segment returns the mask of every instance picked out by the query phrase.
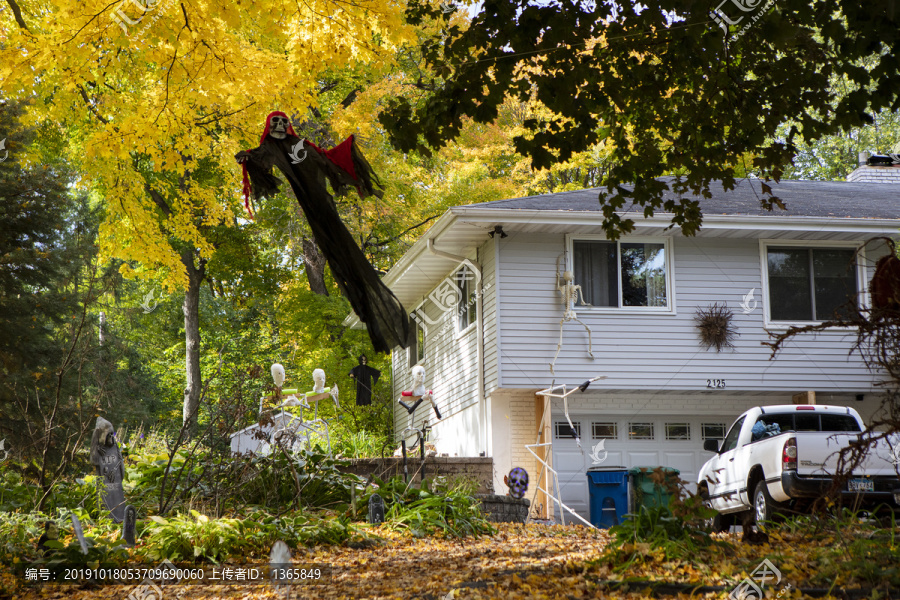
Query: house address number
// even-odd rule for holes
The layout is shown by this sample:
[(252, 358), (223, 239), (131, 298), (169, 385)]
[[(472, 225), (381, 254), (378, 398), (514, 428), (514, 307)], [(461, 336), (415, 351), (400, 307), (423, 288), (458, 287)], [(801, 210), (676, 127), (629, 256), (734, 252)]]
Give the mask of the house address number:
[(726, 381), (723, 379), (706, 379), (706, 388), (716, 389), (717, 388), (722, 389), (726, 388)]

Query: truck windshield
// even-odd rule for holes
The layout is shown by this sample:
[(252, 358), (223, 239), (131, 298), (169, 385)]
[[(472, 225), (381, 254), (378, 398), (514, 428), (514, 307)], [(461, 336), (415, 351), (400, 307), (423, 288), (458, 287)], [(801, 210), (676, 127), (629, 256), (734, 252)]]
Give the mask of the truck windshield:
[[(810, 431), (825, 432), (860, 432), (860, 427), (855, 418), (850, 415), (820, 414), (805, 412), (807, 413), (793, 413), (765, 414), (760, 416), (757, 421), (762, 427), (755, 428), (761, 431), (763, 427), (769, 436), (788, 431), (795, 431), (806, 432)], [(754, 440), (759, 438), (754, 434)]]

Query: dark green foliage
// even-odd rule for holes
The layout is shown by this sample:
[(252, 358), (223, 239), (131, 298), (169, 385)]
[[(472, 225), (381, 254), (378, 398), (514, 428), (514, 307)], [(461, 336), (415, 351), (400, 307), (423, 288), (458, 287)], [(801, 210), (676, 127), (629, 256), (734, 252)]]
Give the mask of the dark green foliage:
[(416, 537), (439, 534), (452, 538), (494, 534), (495, 530), (481, 512), (479, 502), (472, 496), (473, 486), (462, 483), (449, 488), (437, 484), (432, 491), (433, 482), (427, 481), (420, 487), (405, 483), (401, 477), (394, 477), (386, 482), (373, 477), (378, 489), (369, 488), (357, 506), (357, 516), (366, 513), (371, 494), (376, 493), (382, 496), (386, 509), (387, 526), (393, 529), (407, 530)]
[(684, 501), (673, 495), (668, 506), (641, 507), (635, 514), (630, 515), (620, 524), (610, 528), (612, 538), (607, 548), (594, 564), (607, 563), (617, 572), (628, 572), (637, 563), (677, 561), (692, 561), (703, 552), (709, 552), (712, 546), (726, 547), (727, 543), (713, 538), (704, 525), (704, 521), (713, 517), (716, 511), (705, 506), (700, 497), (692, 496)]
[[(9, 155), (0, 165), (0, 361), (0, 435), (12, 457), (24, 460), (7, 462), (6, 468), (20, 468), (44, 490), (72, 464), (81, 462), (76, 449), (89, 438), (94, 416), (103, 409), (119, 426), (125, 418), (147, 417), (153, 405), (134, 402), (138, 391), (152, 394), (154, 385), (135, 350), (107, 329), (101, 346), (97, 322), (103, 294), (118, 285), (118, 273), (97, 264), (96, 237), (102, 214), (85, 197), (72, 195), (73, 174), (61, 160), (37, 165), (23, 162), (29, 145), (51, 143), (18, 125), (19, 107), (14, 104), (0, 104), (0, 137), (6, 136)], [(80, 463), (78, 474), (90, 473), (90, 468)]]
[(346, 518), (328, 517), (296, 513), (279, 517), (275, 517), (264, 512), (255, 512), (243, 519), (212, 519), (192, 510), (190, 516), (182, 515), (167, 518), (151, 517), (153, 522), (144, 530), (143, 541), (144, 545), (143, 552), (154, 560), (168, 559), (174, 562), (210, 562), (219, 563), (229, 558), (267, 555), (275, 541), (284, 541), (291, 547), (343, 544), (361, 535)]
[[(770, 4), (762, 2), (726, 32), (711, 19), (710, 12), (720, 6), (741, 15), (732, 3), (667, 0), (645, 3), (584, 2), (577, 0), (543, 3), (526, 0), (486, 0), (467, 29), (445, 23), (438, 36), (422, 43), (426, 66), (436, 75), (427, 85), (436, 91), (418, 98), (416, 105), (401, 97), (380, 117), (400, 150), (428, 152), (458, 135), (465, 116), (486, 124), (497, 118), (499, 106), (510, 96), (523, 103), (536, 99), (549, 109), (546, 118), (525, 123), (531, 134), (515, 138), (517, 152), (531, 157), (534, 168), (547, 167), (604, 140), (613, 147), (600, 197), (606, 219), (603, 227), (611, 240), (633, 229), (633, 220), (614, 213), (632, 200), (649, 215), (661, 210), (673, 213), (672, 224), (691, 236), (701, 223), (701, 212), (692, 195), (708, 195), (711, 181), (719, 179), (727, 190), (746, 171), (779, 179), (797, 151), (799, 138), (808, 141), (870, 123), (874, 112), (900, 109), (900, 14), (895, 2), (864, 4), (851, 0), (783, 0)], [(406, 12), (413, 23), (447, 18), (435, 4), (414, 0)], [(782, 204), (763, 187), (762, 205), (768, 209)], [(672, 188), (656, 179), (664, 174), (683, 176)], [(840, 79), (846, 87), (839, 91), (829, 85)], [(791, 128), (777, 136), (785, 123)]]

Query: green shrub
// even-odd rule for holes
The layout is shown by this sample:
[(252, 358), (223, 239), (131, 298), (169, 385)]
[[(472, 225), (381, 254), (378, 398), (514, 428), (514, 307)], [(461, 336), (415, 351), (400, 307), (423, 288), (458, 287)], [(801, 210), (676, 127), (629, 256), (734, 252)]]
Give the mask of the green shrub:
[(480, 508), (480, 504), (472, 495), (474, 488), (472, 482), (463, 480), (450, 487), (437, 486), (432, 491), (430, 482), (426, 480), (422, 486), (418, 487), (405, 483), (401, 477), (395, 477), (386, 482), (374, 477), (378, 489), (369, 490), (357, 507), (357, 511), (366, 511), (371, 495), (377, 492), (384, 499), (386, 510), (386, 526), (392, 529), (409, 531), (413, 535), (419, 537), (440, 533), (447, 537), (462, 538), (472, 535), (494, 535), (495, 529), (485, 518)]
[(142, 553), (155, 560), (169, 559), (174, 562), (207, 562), (219, 563), (233, 557), (266, 556), (276, 540), (282, 540), (292, 547), (341, 544), (361, 535), (346, 517), (295, 514), (278, 517), (259, 511), (253, 512), (243, 519), (211, 519), (195, 511), (191, 511), (191, 515), (178, 515), (167, 518), (153, 516), (144, 533)]

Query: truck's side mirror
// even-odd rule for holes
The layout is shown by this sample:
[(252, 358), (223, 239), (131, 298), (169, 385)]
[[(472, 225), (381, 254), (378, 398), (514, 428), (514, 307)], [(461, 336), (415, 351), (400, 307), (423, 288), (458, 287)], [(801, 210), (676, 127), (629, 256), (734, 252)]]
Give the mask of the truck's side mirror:
[(719, 451), (719, 441), (712, 439), (708, 439), (704, 441), (703, 449), (706, 451), (718, 453)]

